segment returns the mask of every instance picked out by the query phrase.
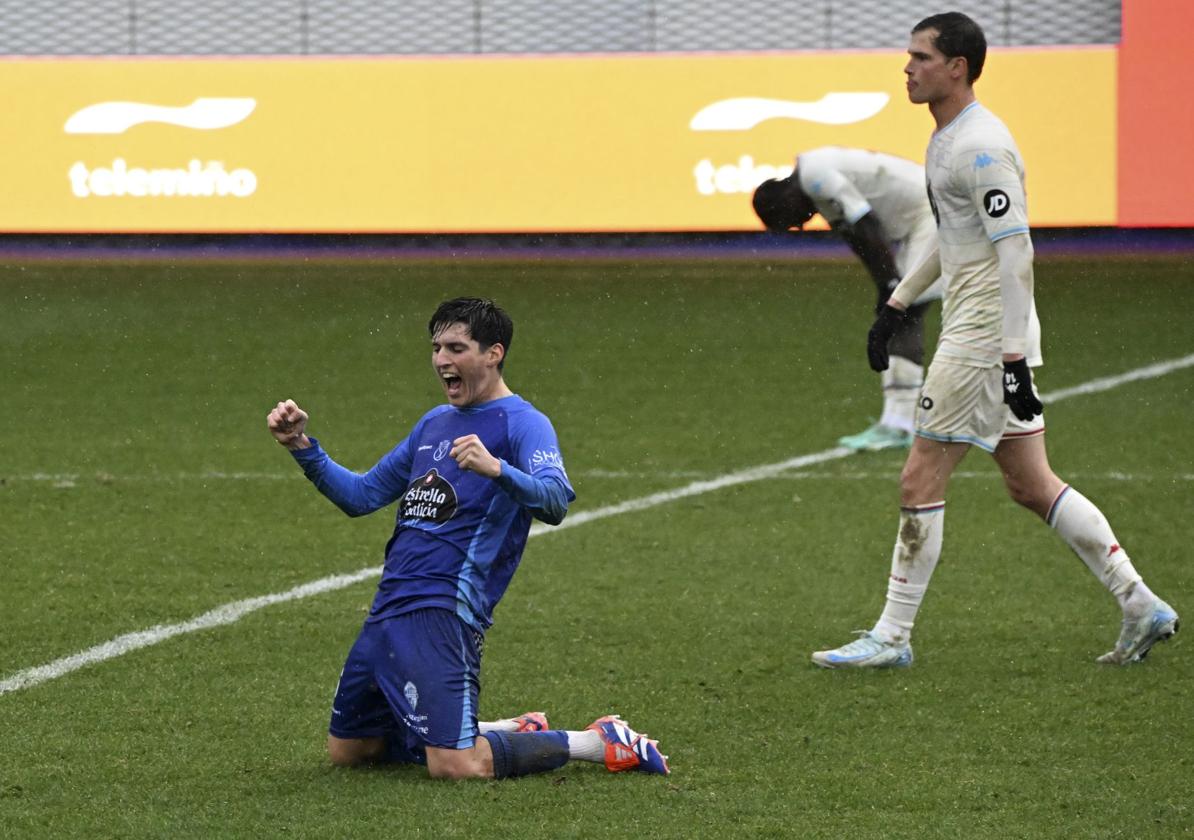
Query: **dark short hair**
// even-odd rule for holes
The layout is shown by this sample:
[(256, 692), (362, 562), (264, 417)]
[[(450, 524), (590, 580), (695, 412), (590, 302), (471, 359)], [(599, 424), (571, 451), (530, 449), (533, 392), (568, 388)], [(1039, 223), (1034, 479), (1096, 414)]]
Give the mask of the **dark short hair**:
[(948, 12), (930, 16), (919, 22), (912, 30), (912, 34), (934, 28), (937, 32), (933, 45), (947, 58), (962, 57), (966, 59), (968, 64), (968, 83), (973, 84), (980, 76), (984, 65), (987, 48), (987, 43), (982, 29), (974, 20), (959, 12)]
[[(433, 338), (442, 330), (456, 323), (462, 323), (467, 327), (469, 335), (484, 350), (495, 344), (501, 344), (508, 353), (512, 341), (513, 324), (509, 315), (490, 299), (462, 297), (442, 302), (428, 322), (429, 335)], [(504, 363), (504, 357), (498, 366), (500, 370)]]
[(779, 232), (802, 226), (815, 214), (815, 207), (799, 188), (795, 172), (791, 177), (783, 180), (771, 179), (762, 182), (756, 189), (752, 197), (752, 205), (756, 214), (768, 230)]

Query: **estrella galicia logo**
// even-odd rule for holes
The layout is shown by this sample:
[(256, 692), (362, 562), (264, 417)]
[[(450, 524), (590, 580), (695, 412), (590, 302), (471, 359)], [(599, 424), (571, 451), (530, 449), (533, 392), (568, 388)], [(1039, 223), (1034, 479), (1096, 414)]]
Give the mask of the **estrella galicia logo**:
[(421, 520), (431, 523), (436, 527), (448, 521), (455, 514), (458, 504), (457, 494), (452, 485), (437, 472), (433, 467), (425, 474), (412, 481), (402, 499), (401, 506), (401, 520)]
[(433, 459), (440, 462), (450, 449), (450, 440), (443, 440), (438, 445), (433, 454)]
[(1008, 196), (1004, 191), (997, 189), (992, 189), (985, 194), (983, 198), (984, 207), (988, 215), (993, 218), (999, 218), (1005, 215), (1010, 208), (1010, 200)]

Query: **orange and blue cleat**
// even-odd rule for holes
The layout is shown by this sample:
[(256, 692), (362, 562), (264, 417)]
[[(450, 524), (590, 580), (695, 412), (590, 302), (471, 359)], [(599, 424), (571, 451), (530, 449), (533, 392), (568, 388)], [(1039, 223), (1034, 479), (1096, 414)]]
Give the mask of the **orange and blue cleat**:
[(605, 745), (604, 762), (607, 769), (612, 772), (635, 770), (642, 772), (666, 775), (670, 773), (666, 756), (660, 752), (657, 741), (650, 739), (644, 734), (637, 733), (624, 721), (616, 715), (608, 715), (596, 720), (585, 729), (598, 732)]
[(550, 728), (546, 715), (542, 712), (528, 712), (513, 718), (518, 724), (517, 732), (537, 732), (548, 731)]

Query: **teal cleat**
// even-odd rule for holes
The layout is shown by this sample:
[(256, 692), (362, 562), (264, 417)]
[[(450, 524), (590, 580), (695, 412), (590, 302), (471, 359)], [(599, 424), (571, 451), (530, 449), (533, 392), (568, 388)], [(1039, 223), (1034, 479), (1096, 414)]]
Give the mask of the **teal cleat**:
[(914, 660), (910, 644), (898, 645), (882, 641), (869, 631), (859, 631), (859, 638), (837, 649), (819, 651), (812, 653), (812, 662), (821, 667), (831, 669), (862, 668), (894, 668), (910, 666)]
[(853, 435), (842, 437), (838, 440), (839, 445), (857, 451), (877, 451), (889, 449), (907, 449), (912, 445), (913, 436), (911, 432), (876, 423), (863, 432)]

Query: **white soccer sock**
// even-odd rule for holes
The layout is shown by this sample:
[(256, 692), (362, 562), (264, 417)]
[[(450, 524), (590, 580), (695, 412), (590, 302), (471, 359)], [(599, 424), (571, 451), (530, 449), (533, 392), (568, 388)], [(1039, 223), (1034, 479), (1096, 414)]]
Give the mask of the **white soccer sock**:
[(566, 731), (568, 742), (570, 759), (581, 760), (600, 763), (604, 763), (605, 743), (599, 733), (593, 730), (586, 730), (582, 731)]
[(943, 538), (944, 501), (912, 507), (901, 507), (899, 531), (893, 552), (886, 604), (881, 616), (871, 632), (882, 640), (890, 643), (903, 644), (908, 642), (915, 619), (933, 572), (939, 560)]
[(1126, 608), (1129, 601), (1153, 600), (1152, 594), (1143, 583), (1127, 554), (1120, 546), (1106, 519), (1098, 508), (1079, 492), (1067, 485), (1053, 502), (1045, 519), (1061, 536), (1091, 571), (1117, 599), (1122, 607)]
[(914, 430), (914, 418), (916, 406), (923, 380), (923, 367), (906, 358), (892, 355), (889, 360), (889, 368), (883, 372), (881, 377), (884, 399), (884, 407), (880, 421), (882, 425), (910, 432)]
[(519, 727), (519, 722), (514, 719), (504, 719), (496, 721), (478, 721), (478, 731), (483, 734), (487, 732), (499, 731), (502, 732), (517, 732)]

